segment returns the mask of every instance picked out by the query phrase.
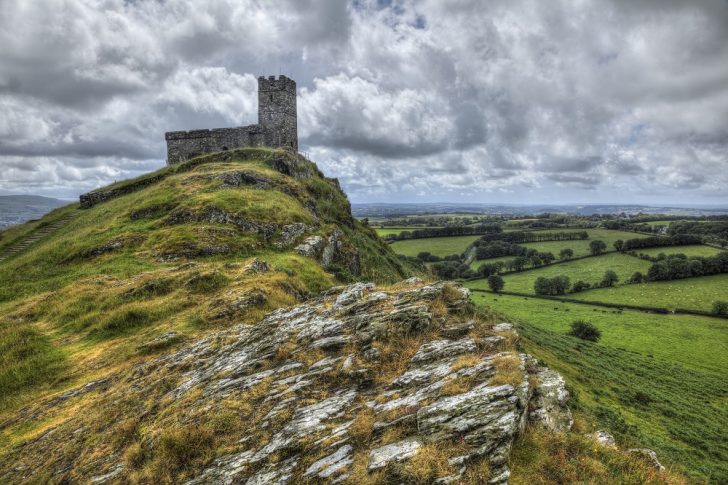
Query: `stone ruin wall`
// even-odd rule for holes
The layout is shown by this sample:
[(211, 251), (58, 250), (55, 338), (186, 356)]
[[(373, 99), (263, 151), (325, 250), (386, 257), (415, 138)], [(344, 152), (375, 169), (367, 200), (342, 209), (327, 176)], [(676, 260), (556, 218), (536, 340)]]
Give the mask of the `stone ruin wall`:
[(243, 127), (170, 132), (165, 134), (167, 145), (167, 164), (175, 164), (206, 153), (224, 151), (230, 149), (242, 147), (274, 146), (271, 131), (260, 125), (251, 125)]
[(296, 82), (282, 75), (277, 78), (273, 76), (258, 78), (258, 124), (242, 127), (169, 132), (165, 134), (167, 145), (167, 164), (175, 164), (206, 153), (223, 151), (236, 148), (265, 146), (275, 148), (284, 147), (298, 151), (296, 92)]

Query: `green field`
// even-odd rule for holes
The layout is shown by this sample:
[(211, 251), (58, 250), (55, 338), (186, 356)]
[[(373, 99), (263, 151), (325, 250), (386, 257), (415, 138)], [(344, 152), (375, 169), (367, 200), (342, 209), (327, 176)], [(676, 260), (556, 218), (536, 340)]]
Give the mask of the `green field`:
[(635, 251), (639, 254), (646, 254), (652, 256), (656, 256), (662, 253), (669, 255), (672, 254), (682, 253), (689, 257), (696, 256), (709, 257), (717, 254), (722, 251), (716, 248), (704, 245), (688, 245), (686, 246), (658, 247), (639, 250)]
[[(408, 227), (383, 227), (375, 228), (375, 230), (380, 237), (382, 237), (393, 234), (397, 235), (405, 231), (412, 231), (418, 229), (429, 228), (429, 226), (410, 226)], [(438, 227), (442, 226), (432, 226), (432, 228)]]
[[(504, 290), (525, 293), (533, 293), (535, 279), (542, 276), (549, 278), (561, 275), (569, 276), (572, 284), (580, 280), (592, 284), (599, 283), (607, 270), (614, 270), (619, 277), (620, 283), (625, 281), (636, 271), (646, 272), (652, 263), (619, 253), (609, 253), (596, 257), (592, 257), (549, 265), (516, 273), (512, 273), (504, 276), (505, 284)], [(475, 280), (468, 282), (467, 286), (473, 288), (487, 289), (487, 280)]]
[(454, 254), (460, 254), (474, 241), (481, 236), (476, 235), (468, 236), (439, 237), (398, 241), (391, 244), (391, 247), (396, 253), (408, 256), (417, 256), (418, 252), (427, 251), (434, 255), (442, 257)]
[[(552, 229), (535, 232), (580, 232), (585, 230), (589, 235), (589, 239), (583, 240), (551, 241), (527, 243), (518, 244), (528, 248), (535, 249), (540, 252), (552, 252), (558, 259), (561, 249), (570, 248), (574, 251), (574, 257), (584, 256), (590, 254), (589, 245), (592, 240), (602, 240), (607, 246), (608, 251), (614, 250), (613, 243), (617, 240), (626, 240), (645, 236), (636, 233), (603, 229)], [(493, 260), (479, 260), (474, 263), (475, 267), (486, 262), (490, 263)], [(512, 256), (507, 259), (513, 259)]]
[[(632, 285), (619, 286), (612, 288), (603, 288), (590, 290), (569, 296), (579, 300), (616, 303), (628, 305), (661, 307), (671, 309), (679, 308), (692, 310), (711, 311), (713, 302), (719, 300), (728, 301), (728, 274), (714, 275), (668, 281), (661, 281)], [(510, 289), (506, 283), (506, 289)]]
[[(682, 467), (697, 481), (728, 482), (728, 443), (725, 439), (725, 424), (728, 420), (728, 385), (724, 375), (728, 359), (728, 320), (688, 315), (660, 315), (628, 310), (621, 312), (576, 303), (566, 304), (533, 298), (474, 293), (473, 300), (479, 305), (488, 306), (519, 324), (525, 350), (562, 373), (577, 396), (571, 407), (583, 410), (603, 428), (614, 434), (623, 446), (639, 446), (654, 449), (662, 461)], [(598, 343), (586, 342), (567, 335), (569, 324), (575, 319), (584, 319), (598, 326), (604, 334)]]

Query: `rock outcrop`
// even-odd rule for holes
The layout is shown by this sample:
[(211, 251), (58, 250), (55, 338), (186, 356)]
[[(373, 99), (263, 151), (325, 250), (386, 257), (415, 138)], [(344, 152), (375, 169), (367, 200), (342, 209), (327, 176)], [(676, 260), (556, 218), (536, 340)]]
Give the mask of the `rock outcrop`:
[[(226, 483), (296, 483), (304, 478), (323, 483), (406, 482), (412, 461), (438, 450), (431, 477), (432, 483), (458, 483), (472, 465), (486, 464), (490, 471), (488, 483), (505, 484), (509, 476), (508, 462), (511, 446), (528, 419), (553, 431), (567, 431), (572, 424), (563, 381), (554, 371), (538, 366), (532, 357), (517, 352), (510, 344), (515, 338), (513, 326), (481, 323), (474, 313), (467, 290), (449, 283), (423, 284), (414, 278), (387, 290), (363, 283), (331, 289), (321, 297), (296, 307), (276, 310), (254, 325), (242, 325), (221, 331), (171, 354), (138, 365), (130, 375), (115, 377), (126, 386), (115, 395), (100, 396), (109, 401), (148, 396), (164, 382), (163, 402), (174, 408), (179, 420), (198, 420), (201, 411), (213, 416), (224, 402), (245, 402), (254, 408), (238, 441), (202, 467), (186, 475), (187, 484)], [(114, 452), (85, 465), (75, 480), (114, 481), (129, 464)], [(25, 453), (42, 445), (42, 439), (19, 448), (12, 481), (33, 480), (32, 462), (24, 463)], [(82, 440), (87, 430), (73, 419), (56, 429), (70, 440)], [(140, 420), (154, 423), (157, 406), (141, 413)], [(158, 445), (148, 443), (151, 455)], [(256, 264), (255, 271), (264, 271), (263, 264)]]

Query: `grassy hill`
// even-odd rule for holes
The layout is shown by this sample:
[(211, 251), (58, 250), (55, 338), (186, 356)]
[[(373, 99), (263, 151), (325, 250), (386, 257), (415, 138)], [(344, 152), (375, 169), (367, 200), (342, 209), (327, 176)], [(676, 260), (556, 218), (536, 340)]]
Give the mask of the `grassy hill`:
[[(134, 362), (150, 350), (143, 345), (164, 333), (175, 332), (177, 342), (192, 338), (216, 327), (255, 320), (268, 311), (318, 293), (339, 281), (359, 279), (382, 282), (398, 280), (410, 273), (374, 232), (351, 217), (349, 202), (334, 180), (323, 177), (312, 162), (286, 152), (252, 148), (203, 157), (137, 179), (116, 184), (112, 190), (153, 178), (159, 181), (85, 210), (75, 204), (55, 210), (41, 220), (0, 232), (0, 251), (54, 221), (72, 215), (61, 228), (18, 255), (0, 264), (0, 413), (7, 413), (45, 393), (57, 391)], [(304, 240), (320, 235), (329, 252), (326, 263), (300, 254), (294, 248)], [(271, 271), (257, 272), (245, 266), (257, 258), (268, 263)]]

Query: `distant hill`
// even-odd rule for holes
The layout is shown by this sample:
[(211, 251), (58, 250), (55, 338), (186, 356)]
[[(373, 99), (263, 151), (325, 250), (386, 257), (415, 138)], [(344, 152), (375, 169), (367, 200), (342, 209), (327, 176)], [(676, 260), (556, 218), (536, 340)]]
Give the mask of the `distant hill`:
[(13, 224), (17, 224), (41, 217), (52, 210), (67, 204), (67, 201), (47, 197), (32, 195), (9, 195), (5, 196), (0, 196), (0, 229)]

